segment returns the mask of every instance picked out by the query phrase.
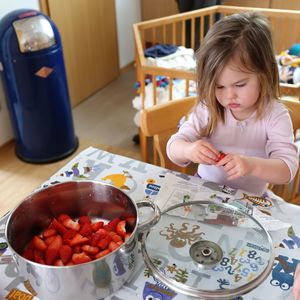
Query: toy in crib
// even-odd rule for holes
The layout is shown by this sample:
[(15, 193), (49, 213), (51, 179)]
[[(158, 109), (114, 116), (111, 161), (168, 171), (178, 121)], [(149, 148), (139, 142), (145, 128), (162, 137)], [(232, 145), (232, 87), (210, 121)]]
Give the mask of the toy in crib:
[(278, 58), (278, 68), (279, 72), (280, 82), (292, 84), (300, 84), (300, 44), (293, 44), (292, 47), (285, 51), (281, 52), (277, 58)]

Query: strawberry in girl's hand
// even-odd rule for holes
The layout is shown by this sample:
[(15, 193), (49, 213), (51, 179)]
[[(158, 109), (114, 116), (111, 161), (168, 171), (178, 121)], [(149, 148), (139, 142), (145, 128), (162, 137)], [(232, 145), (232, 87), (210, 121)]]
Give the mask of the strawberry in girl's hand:
[(217, 162), (221, 161), (227, 154), (221, 151), (220, 150), (218, 157), (216, 161)]

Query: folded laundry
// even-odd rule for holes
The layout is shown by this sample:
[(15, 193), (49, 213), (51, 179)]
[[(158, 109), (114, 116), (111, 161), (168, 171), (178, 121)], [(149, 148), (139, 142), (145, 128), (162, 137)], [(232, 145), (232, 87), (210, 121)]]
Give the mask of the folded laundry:
[(169, 44), (158, 44), (146, 49), (144, 52), (145, 57), (151, 57), (153, 58), (166, 56), (176, 52), (177, 48), (179, 48), (175, 45)]

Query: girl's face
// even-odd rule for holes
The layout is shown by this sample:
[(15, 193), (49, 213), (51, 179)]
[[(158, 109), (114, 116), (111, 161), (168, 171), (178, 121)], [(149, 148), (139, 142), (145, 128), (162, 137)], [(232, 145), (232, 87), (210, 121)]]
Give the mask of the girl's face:
[(215, 93), (217, 99), (220, 104), (225, 108), (229, 108), (234, 116), (237, 120), (242, 120), (246, 119), (251, 116), (256, 109), (256, 104), (258, 100), (260, 93), (260, 85), (258, 77), (255, 73), (251, 73), (242, 71), (239, 67), (240, 64), (237, 64), (235, 59), (231, 59), (225, 66), (218, 77), (216, 82)]

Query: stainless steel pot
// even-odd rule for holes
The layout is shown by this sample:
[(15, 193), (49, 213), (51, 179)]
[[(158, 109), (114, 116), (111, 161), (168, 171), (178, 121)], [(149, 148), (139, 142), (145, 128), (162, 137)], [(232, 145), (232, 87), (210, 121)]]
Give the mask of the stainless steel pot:
[[(116, 291), (129, 279), (133, 273), (137, 256), (137, 238), (138, 232), (148, 229), (160, 220), (160, 209), (150, 201), (143, 201), (136, 204), (130, 197), (120, 190), (110, 185), (98, 182), (88, 181), (71, 181), (51, 186), (38, 191), (29, 196), (14, 209), (7, 220), (5, 232), (6, 239), (14, 257), (20, 276), (24, 276), (24, 280), (28, 280), (40, 299), (52, 300), (63, 299), (91, 300), (104, 298)], [(110, 220), (117, 217), (134, 216), (137, 220), (130, 237), (123, 245), (103, 258), (79, 265), (58, 267), (39, 264), (24, 258), (21, 254), (27, 243), (32, 239), (33, 235), (38, 234), (48, 225), (53, 217), (57, 216), (64, 212), (74, 218), (85, 215), (95, 218)], [(154, 212), (151, 219), (139, 225), (138, 207), (150, 206)]]

